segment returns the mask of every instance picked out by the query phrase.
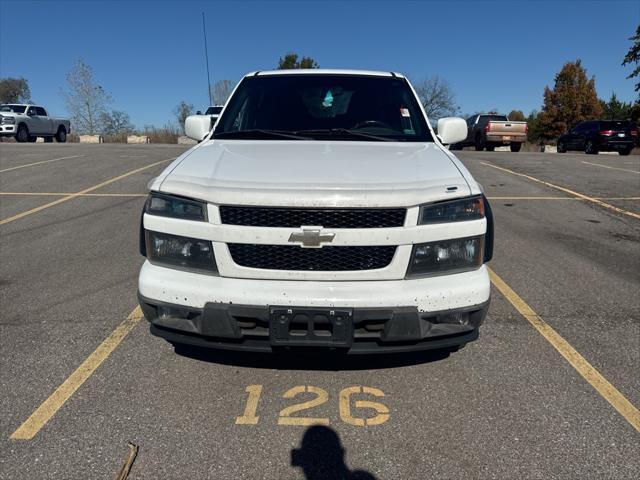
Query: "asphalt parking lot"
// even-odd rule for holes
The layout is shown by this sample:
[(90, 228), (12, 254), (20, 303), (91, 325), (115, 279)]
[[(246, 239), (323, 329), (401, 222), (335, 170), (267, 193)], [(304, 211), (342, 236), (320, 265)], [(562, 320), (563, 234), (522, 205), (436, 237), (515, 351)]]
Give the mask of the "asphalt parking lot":
[[(640, 478), (640, 156), (482, 152), (455, 152), (485, 188), (496, 218), (492, 306), (478, 341), (447, 357), (424, 354), (360, 359), (288, 358), (194, 352), (178, 355), (168, 343), (152, 336), (136, 308), (137, 272), (143, 261), (138, 252), (138, 224), (147, 183), (185, 148), (157, 145), (1, 144), (0, 156), (0, 479), (114, 478), (126, 459), (129, 441), (140, 447), (128, 478), (346, 478), (348, 472), (360, 472), (355, 478)], [(309, 404), (288, 416), (287, 407), (316, 398), (316, 406)], [(377, 408), (368, 408), (357, 400), (377, 401)]]

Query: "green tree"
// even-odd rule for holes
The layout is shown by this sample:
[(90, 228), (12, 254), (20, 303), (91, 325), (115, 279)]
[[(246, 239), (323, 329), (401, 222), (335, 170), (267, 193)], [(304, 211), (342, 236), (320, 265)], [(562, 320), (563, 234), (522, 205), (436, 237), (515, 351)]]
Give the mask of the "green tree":
[(537, 110), (533, 110), (526, 119), (528, 127), (527, 138), (528, 142), (538, 144), (542, 139), (542, 131), (540, 123), (540, 114)]
[(600, 100), (603, 111), (602, 118), (612, 120), (628, 120), (631, 116), (632, 109), (633, 105), (631, 103), (619, 101), (615, 93), (613, 92), (609, 101)]
[[(623, 60), (622, 64), (623, 66), (630, 65), (635, 65), (635, 67), (631, 73), (625, 78), (629, 79), (634, 78), (640, 76), (640, 25), (637, 26), (635, 35), (629, 38), (633, 43)], [(635, 91), (640, 92), (640, 85), (640, 81), (635, 84)], [(640, 102), (640, 93), (638, 99)]]
[(278, 64), (277, 69), (315, 69), (320, 67), (313, 58), (309, 57), (303, 57), (298, 61), (298, 54), (294, 53), (287, 53), (285, 56), (280, 58)]
[(28, 81), (23, 78), (4, 78), (0, 80), (0, 103), (26, 103), (30, 101), (30, 91)]
[(76, 132), (92, 135), (102, 132), (104, 128), (103, 121), (108, 113), (107, 108), (113, 101), (111, 97), (102, 86), (98, 84), (94, 78), (94, 73), (92, 68), (82, 60), (78, 60), (71, 71), (67, 75), (67, 89), (61, 92), (66, 104), (74, 128)]
[(516, 121), (524, 121), (526, 120), (525, 116), (523, 112), (519, 110), (512, 110), (507, 116), (509, 120)]
[(554, 88), (545, 87), (544, 94), (544, 105), (540, 116), (541, 138), (545, 140), (554, 139), (580, 121), (595, 119), (602, 115), (602, 107), (596, 93), (595, 82), (595, 77), (588, 78), (586, 70), (579, 59), (574, 62), (567, 62), (556, 76)]

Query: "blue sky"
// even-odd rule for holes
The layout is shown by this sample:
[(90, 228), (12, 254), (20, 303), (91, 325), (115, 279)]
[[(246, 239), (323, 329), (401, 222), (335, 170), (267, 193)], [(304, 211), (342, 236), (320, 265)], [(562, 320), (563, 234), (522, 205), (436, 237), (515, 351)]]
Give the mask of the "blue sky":
[(201, 11), (206, 13), (212, 82), (222, 79), (237, 81), (248, 71), (274, 69), (279, 57), (291, 50), (315, 58), (322, 68), (355, 68), (398, 71), (417, 79), (437, 74), (451, 83), (462, 112), (521, 109), (526, 113), (541, 106), (544, 86), (553, 84), (554, 76), (565, 62), (581, 58), (590, 75), (595, 75), (599, 96), (608, 98), (614, 91), (623, 101), (636, 99), (632, 81), (625, 79), (631, 69), (620, 66), (640, 17), (640, 1), (414, 1), (271, 2), (109, 1), (0, 1), (0, 76), (23, 76), (29, 80), (33, 99), (59, 116), (67, 113), (59, 92), (74, 61), (80, 57), (93, 67), (97, 80), (114, 96), (113, 108), (127, 111), (138, 128), (146, 124), (162, 125), (173, 120), (172, 109), (183, 99), (201, 109), (208, 104), (202, 37)]

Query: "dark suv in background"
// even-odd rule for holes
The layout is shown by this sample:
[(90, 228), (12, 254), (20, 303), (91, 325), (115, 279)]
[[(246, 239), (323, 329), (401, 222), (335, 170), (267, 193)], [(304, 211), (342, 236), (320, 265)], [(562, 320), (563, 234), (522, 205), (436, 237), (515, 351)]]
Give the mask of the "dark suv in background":
[(632, 150), (637, 143), (638, 139), (638, 131), (636, 125), (628, 121), (606, 120), (594, 120), (579, 123), (567, 133), (559, 137), (557, 145), (557, 152), (562, 153), (572, 150), (583, 151), (588, 154), (596, 154), (600, 151), (616, 151), (621, 155), (629, 155)]

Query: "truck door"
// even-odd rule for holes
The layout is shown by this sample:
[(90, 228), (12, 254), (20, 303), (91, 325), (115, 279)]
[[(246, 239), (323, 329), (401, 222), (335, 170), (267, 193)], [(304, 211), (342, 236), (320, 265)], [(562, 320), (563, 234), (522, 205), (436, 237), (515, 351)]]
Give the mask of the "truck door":
[(53, 134), (53, 122), (48, 116), (48, 114), (44, 108), (40, 107), (36, 107), (36, 113), (38, 117), (40, 124), (40, 129), (39, 133), (46, 134)]
[(38, 114), (37, 107), (30, 106), (27, 112), (28, 117), (29, 115), (29, 120), (28, 125), (29, 133), (33, 135), (43, 133), (43, 129), (45, 128), (44, 121)]

